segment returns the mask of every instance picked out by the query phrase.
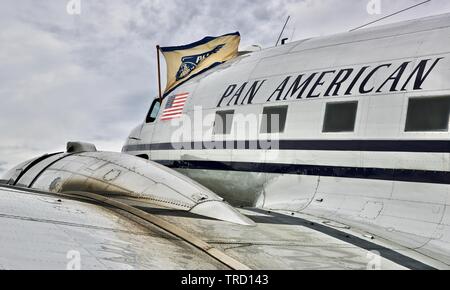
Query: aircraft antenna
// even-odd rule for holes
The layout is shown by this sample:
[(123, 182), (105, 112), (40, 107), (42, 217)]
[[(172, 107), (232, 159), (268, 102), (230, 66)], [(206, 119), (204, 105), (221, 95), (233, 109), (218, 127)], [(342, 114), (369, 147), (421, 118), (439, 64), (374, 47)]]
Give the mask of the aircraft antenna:
[(275, 46), (278, 46), (278, 44), (280, 41), (286, 27), (290, 19), (290, 16), (288, 16), (286, 21), (280, 34), (277, 41)]
[(350, 30), (350, 32), (355, 31), (357, 30), (365, 27), (383, 20), (398, 14), (402, 13), (406, 11), (417, 7), (427, 3), (430, 2), (431, 2), (431, 0), (427, 0), (409, 7), (396, 12), (381, 18), (363, 25)]

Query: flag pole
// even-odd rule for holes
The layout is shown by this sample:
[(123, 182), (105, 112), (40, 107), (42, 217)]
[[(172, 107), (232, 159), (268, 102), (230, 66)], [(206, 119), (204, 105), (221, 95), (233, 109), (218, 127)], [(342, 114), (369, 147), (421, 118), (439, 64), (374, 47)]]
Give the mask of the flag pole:
[(160, 46), (158, 45), (156, 46), (157, 54), (157, 59), (158, 77), (158, 81), (159, 95), (159, 99), (161, 103), (162, 101), (162, 97), (161, 84), (160, 67)]

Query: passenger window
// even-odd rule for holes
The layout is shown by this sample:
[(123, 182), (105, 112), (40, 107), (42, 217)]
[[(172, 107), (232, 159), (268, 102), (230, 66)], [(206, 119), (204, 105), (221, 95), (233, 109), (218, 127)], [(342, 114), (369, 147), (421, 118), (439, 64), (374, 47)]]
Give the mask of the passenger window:
[(216, 112), (216, 116), (214, 126), (214, 134), (221, 135), (227, 135), (231, 133), (232, 126), (234, 117), (234, 110), (230, 110), (226, 111), (220, 111)]
[(419, 98), (411, 98), (409, 100), (405, 131), (408, 132), (439, 132), (448, 131), (449, 126), (450, 106), (450, 96), (445, 97)]
[(288, 106), (278, 106), (276, 107), (265, 107), (263, 110), (263, 116), (262, 121), (261, 128), (260, 132), (264, 134), (277, 133), (284, 133), (287, 117)]
[(160, 100), (159, 99), (155, 99), (152, 104), (151, 108), (148, 114), (146, 119), (146, 123), (153, 123), (156, 119), (158, 116), (160, 110), (161, 104)]
[(323, 128), (323, 133), (335, 133), (350, 132), (354, 132), (356, 119), (357, 114), (358, 102), (339, 102), (335, 103), (327, 103), (326, 108), (324, 123)]

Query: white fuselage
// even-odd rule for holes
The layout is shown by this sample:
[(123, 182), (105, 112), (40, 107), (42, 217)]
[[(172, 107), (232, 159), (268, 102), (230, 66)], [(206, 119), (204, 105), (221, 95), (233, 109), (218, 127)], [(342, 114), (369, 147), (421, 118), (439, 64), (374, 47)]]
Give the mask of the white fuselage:
[[(152, 123), (145, 123), (134, 130), (124, 148), (126, 153), (143, 156), (180, 171), (214, 191), (235, 205), (252, 206), (268, 209), (307, 213), (352, 225), (439, 258), (446, 263), (450, 262), (450, 140), (448, 113), (450, 94), (450, 14), (361, 31), (301, 41), (241, 56), (190, 81), (177, 89), (173, 95), (188, 93), (182, 117), (171, 120), (160, 120), (170, 95), (163, 100), (161, 112)], [(262, 128), (264, 122), (263, 113), (274, 107), (286, 108), (286, 117), (280, 133), (266, 133)], [(234, 111), (232, 121), (224, 134), (218, 134), (215, 124), (217, 112)], [(337, 109), (332, 106), (336, 104), (345, 105)]]

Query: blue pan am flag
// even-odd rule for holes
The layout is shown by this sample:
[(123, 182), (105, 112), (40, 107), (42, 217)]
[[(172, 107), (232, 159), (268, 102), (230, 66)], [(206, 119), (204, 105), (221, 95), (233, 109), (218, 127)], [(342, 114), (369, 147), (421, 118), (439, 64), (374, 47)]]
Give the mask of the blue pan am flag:
[(238, 54), (238, 49), (240, 41), (240, 32), (236, 32), (217, 37), (205, 37), (204, 39), (188, 45), (173, 47), (160, 47), (161, 51), (165, 58), (167, 66), (167, 83), (164, 96), (168, 95), (179, 86), (183, 83), (213, 67), (235, 58)]

